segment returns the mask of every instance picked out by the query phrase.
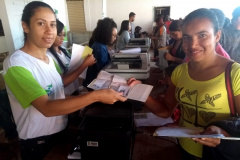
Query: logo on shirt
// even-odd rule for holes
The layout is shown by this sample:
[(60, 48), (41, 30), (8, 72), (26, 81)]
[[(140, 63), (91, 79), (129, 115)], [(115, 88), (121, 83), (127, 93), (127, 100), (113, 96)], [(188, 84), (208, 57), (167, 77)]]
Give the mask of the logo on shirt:
[(52, 94), (53, 92), (53, 88), (52, 84), (48, 85), (47, 85), (45, 89), (45, 90), (48, 95), (48, 96)]
[(221, 93), (213, 96), (211, 96), (208, 94), (205, 95), (205, 100), (204, 100), (200, 103), (203, 104), (207, 103), (211, 105), (213, 107), (215, 107), (214, 101), (220, 98), (221, 97)]
[(197, 90), (191, 91), (188, 90), (188, 89), (184, 92), (186, 93), (182, 95), (181, 98), (185, 98), (186, 96), (191, 102), (192, 100), (191, 96), (195, 94), (197, 94)]

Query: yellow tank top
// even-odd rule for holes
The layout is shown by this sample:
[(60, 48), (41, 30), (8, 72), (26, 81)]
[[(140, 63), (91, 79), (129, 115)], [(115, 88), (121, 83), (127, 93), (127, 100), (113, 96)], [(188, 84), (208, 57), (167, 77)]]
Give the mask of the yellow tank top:
[[(196, 127), (203, 128), (211, 122), (221, 120), (230, 117), (230, 111), (228, 102), (227, 93), (225, 82), (225, 72), (210, 80), (204, 81), (198, 81), (191, 79), (188, 73), (188, 63), (184, 63), (176, 68), (173, 73), (171, 78), (173, 83), (176, 87), (175, 97), (178, 100), (181, 107), (181, 117), (180, 126), (189, 127)], [(183, 149), (189, 153), (197, 157), (202, 157), (202, 145), (195, 143), (192, 139), (186, 138), (179, 138), (179, 142)], [(240, 94), (240, 66), (238, 63), (234, 63), (232, 67), (231, 76), (234, 95), (235, 96)]]

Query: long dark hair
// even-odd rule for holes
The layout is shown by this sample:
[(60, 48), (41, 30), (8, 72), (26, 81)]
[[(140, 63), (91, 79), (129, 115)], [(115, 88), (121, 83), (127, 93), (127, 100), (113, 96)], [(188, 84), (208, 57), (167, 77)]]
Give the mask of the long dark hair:
[(215, 13), (212, 11), (208, 9), (204, 8), (200, 8), (200, 9), (195, 10), (190, 13), (185, 17), (183, 21), (183, 25), (182, 26), (186, 25), (188, 23), (194, 19), (197, 18), (206, 18), (210, 20), (212, 24), (214, 30), (214, 34), (216, 34), (219, 30), (219, 24), (218, 19)]
[(169, 30), (172, 31), (181, 31), (182, 29), (182, 25), (183, 21), (181, 20), (173, 20), (169, 27)]
[(122, 20), (121, 27), (121, 28), (118, 34), (119, 35), (121, 35), (123, 31), (128, 31), (129, 25), (129, 20), (124, 20), (123, 22)]
[(97, 26), (94, 30), (91, 38), (89, 42), (89, 46), (91, 47), (94, 42), (99, 42), (106, 45), (110, 44), (112, 36), (112, 32), (113, 28), (117, 28), (117, 24), (115, 23), (113, 19), (106, 17), (106, 18), (98, 20)]
[[(66, 74), (68, 70), (59, 57), (57, 52), (55, 50), (53, 44), (49, 49), (49, 50), (56, 59), (58, 63), (59, 64), (61, 69), (63, 69), (63, 74)], [(57, 19), (57, 35), (59, 35), (62, 31), (64, 27), (64, 24), (60, 21)], [(63, 48), (59, 46), (58, 48), (64, 53), (64, 55), (70, 59), (71, 59), (71, 58), (67, 51)]]
[[(49, 8), (53, 13), (54, 15), (54, 12), (52, 8), (47, 4), (43, 2), (38, 1), (34, 1), (29, 3), (24, 7), (22, 16), (21, 21), (26, 23), (29, 27), (30, 25), (30, 21), (31, 17), (35, 14), (36, 9), (40, 8), (41, 7)], [(24, 42), (26, 42), (27, 38), (27, 33), (24, 32)]]

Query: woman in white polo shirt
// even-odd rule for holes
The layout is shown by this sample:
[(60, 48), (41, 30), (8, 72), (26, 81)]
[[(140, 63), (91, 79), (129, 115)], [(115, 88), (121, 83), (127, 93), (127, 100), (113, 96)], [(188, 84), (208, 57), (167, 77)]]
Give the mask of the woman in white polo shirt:
[(121, 94), (110, 89), (92, 92), (81, 96), (77, 96), (65, 99), (63, 84), (61, 76), (57, 71), (54, 64), (53, 59), (46, 54), (47, 49), (52, 45), (56, 37), (56, 17), (51, 7), (45, 3), (37, 1), (34, 1), (27, 4), (23, 10), (22, 19), (22, 24), (25, 40), (24, 46), (8, 57), (4, 62), (4, 78), (7, 85), (7, 90), (13, 114), (20, 140), (22, 159), (42, 159), (47, 153), (51, 144), (51, 139), (58, 133), (65, 129), (67, 122), (67, 118), (66, 114), (76, 111), (92, 103), (97, 101), (105, 103), (112, 104), (119, 100), (123, 101), (127, 100)]
[(93, 65), (95, 62), (96, 64), (96, 60), (93, 55), (93, 54), (88, 56), (79, 67), (78, 67), (73, 71), (69, 73), (68, 71), (71, 58), (71, 56), (64, 47), (62, 47), (63, 42), (65, 33), (64, 26), (64, 25), (61, 21), (57, 20), (57, 35), (55, 40), (52, 46), (48, 49), (47, 54), (53, 58), (57, 70), (61, 75), (63, 80), (65, 95), (78, 95), (79, 83), (78, 77), (86, 68), (87, 67)]

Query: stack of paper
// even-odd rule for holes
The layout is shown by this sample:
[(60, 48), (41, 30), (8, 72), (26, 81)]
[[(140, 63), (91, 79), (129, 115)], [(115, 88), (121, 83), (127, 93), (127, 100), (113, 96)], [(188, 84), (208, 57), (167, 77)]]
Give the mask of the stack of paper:
[(139, 47), (137, 48), (133, 48), (121, 50), (118, 52), (123, 53), (141, 53), (141, 48)]

